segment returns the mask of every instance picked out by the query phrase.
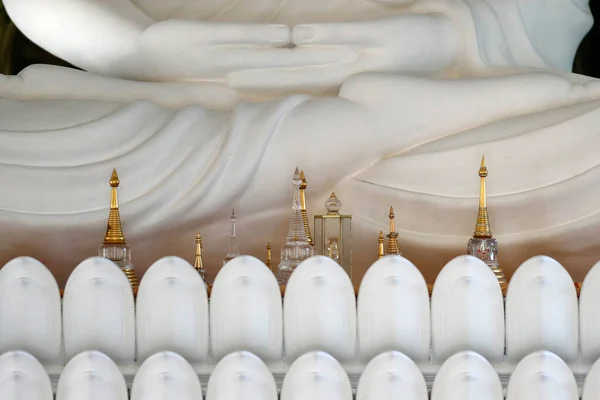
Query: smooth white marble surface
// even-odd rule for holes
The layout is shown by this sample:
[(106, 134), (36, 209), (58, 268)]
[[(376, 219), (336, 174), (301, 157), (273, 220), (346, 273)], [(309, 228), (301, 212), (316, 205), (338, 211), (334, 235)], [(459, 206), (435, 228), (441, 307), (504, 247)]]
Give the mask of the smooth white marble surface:
[(356, 318), (356, 302), (352, 285), (348, 276), (341, 266), (329, 258), (322, 256), (315, 256), (303, 261), (293, 272), (287, 284), (283, 304), (283, 319), (284, 351), (287, 363), (291, 363), (299, 357), (308, 352), (318, 350), (324, 351), (342, 362), (350, 362), (354, 360), (356, 353), (357, 333)]
[[(3, 266), (0, 271), (0, 353), (13, 350), (24, 350), (42, 362), (51, 365), (60, 363), (62, 342), (62, 315), (60, 291), (55, 279), (47, 268), (39, 261), (30, 257), (18, 257)], [(15, 362), (24, 361), (16, 355)]]
[(5, 352), (0, 356), (0, 389), (0, 398), (4, 400), (14, 399), (33, 400), (54, 400), (54, 395), (52, 385), (50, 379), (43, 366), (37, 359), (30, 354), (24, 351), (17, 350)]
[(142, 279), (137, 294), (135, 306), (136, 360), (142, 362), (151, 355), (163, 351), (169, 350), (181, 355), (190, 363), (207, 362), (209, 350), (209, 320), (208, 297), (204, 282), (197, 271), (186, 261), (178, 257), (164, 257), (152, 265)]
[(307, 398), (311, 398), (321, 400), (353, 400), (352, 387), (348, 376), (338, 361), (330, 355), (322, 351), (313, 351), (302, 355), (291, 365), (283, 381), (280, 394), (281, 400), (299, 400)]
[(274, 275), (265, 264), (253, 257), (247, 256), (241, 256), (229, 261), (220, 272), (211, 290), (210, 305), (210, 326), (211, 348), (213, 360), (219, 360), (232, 352), (245, 350), (251, 352), (267, 363), (282, 360), (283, 338), (283, 320), (281, 291), (278, 283)]
[(429, 293), (425, 280), (417, 268), (408, 260), (400, 256), (387, 256), (373, 263), (361, 281), (357, 302), (358, 347), (360, 352), (359, 359), (367, 361), (388, 350), (393, 349), (398, 350), (416, 362), (427, 362), (430, 356), (431, 334), (430, 304)]
[(261, 359), (249, 352), (245, 351), (240, 351), (229, 354), (219, 361), (209, 378), (206, 394), (206, 400), (233, 400), (241, 398), (251, 400), (278, 400), (278, 389), (274, 378), (271, 372)]
[(285, 236), (289, 214), (289, 181), (296, 164), (307, 173), (309, 212), (318, 212), (333, 189), (344, 204), (343, 211), (354, 215), (354, 264), (358, 277), (374, 259), (377, 233), (386, 227), (389, 204), (395, 204), (400, 246), (431, 282), (441, 266), (463, 251), (475, 221), (478, 191), (476, 171), (483, 152), (489, 167), (488, 192), (493, 229), (501, 245), (500, 262), (509, 270), (534, 254), (554, 255), (579, 278), (600, 256), (594, 237), (600, 223), (597, 151), (600, 87), (597, 80), (568, 73), (577, 47), (593, 21), (586, 1), (499, 0), (333, 1), (241, 2), (92, 0), (5, 0), (4, 5), (19, 28), (38, 45), (89, 72), (33, 65), (16, 77), (0, 77), (0, 186), (7, 188), (0, 200), (0, 253), (7, 259), (26, 252), (45, 261), (63, 284), (70, 266), (96, 253), (106, 223), (110, 172), (116, 166), (122, 179), (121, 197), (124, 226), (140, 273), (162, 256), (173, 254), (192, 260), (195, 230), (202, 230), (209, 277), (219, 269), (227, 246), (227, 217), (233, 205), (238, 215), (238, 241), (243, 252), (264, 258), (265, 242), (272, 241), (275, 258)]
[(96, 397), (108, 400), (128, 400), (128, 392), (125, 379), (118, 367), (109, 357), (98, 351), (84, 351), (74, 356), (67, 364), (61, 374), (58, 383), (56, 393), (56, 400), (74, 400), (87, 399)]
[[(432, 389), (431, 396), (431, 400), (473, 400), (477, 399), (486, 400), (504, 400), (502, 385), (499, 377), (490, 362), (478, 353), (471, 351), (462, 351), (451, 356), (441, 366), (435, 378)], [(536, 400), (543, 400), (539, 396)]]
[[(600, 262), (598, 262), (589, 271), (582, 285), (579, 298), (579, 328), (580, 354), (584, 361), (591, 364), (596, 362), (600, 357), (600, 324), (597, 322), (600, 321)], [(600, 370), (600, 365), (595, 370)]]
[(519, 362), (512, 374), (509, 381), (506, 393), (506, 400), (528, 400), (532, 399), (557, 400), (579, 400), (578, 390), (575, 378), (565, 362), (556, 355), (548, 351), (538, 351), (528, 355)]
[(184, 400), (203, 400), (203, 394), (202, 387), (199, 379), (191, 365), (181, 356), (172, 352), (167, 351), (156, 353), (147, 358), (140, 367), (134, 379), (131, 390), (131, 400), (169, 400), (174, 398)]
[[(66, 360), (76, 360), (75, 356), (91, 350), (98, 350), (119, 364), (129, 364), (134, 362), (136, 349), (135, 338), (135, 314), (133, 294), (129, 282), (119, 267), (111, 261), (101, 257), (92, 257), (79, 264), (70, 276), (65, 288), (63, 300), (63, 333), (64, 353)], [(90, 362), (94, 361), (96, 356), (90, 355)]]
[(360, 377), (356, 391), (356, 400), (392, 400), (398, 398), (402, 398), (408, 400), (428, 400), (428, 389), (423, 375), (413, 360), (398, 351), (388, 351), (380, 354), (370, 360)]
[(471, 350), (480, 354), (491, 362), (502, 362), (504, 355), (505, 336), (504, 319), (504, 301), (501, 289), (496, 277), (489, 267), (478, 258), (468, 255), (463, 255), (452, 260), (441, 270), (435, 282), (431, 298), (432, 359), (441, 364), (449, 357), (462, 351)]
[[(577, 293), (572, 279), (561, 264), (555, 260), (545, 256), (538, 256), (530, 259), (519, 266), (509, 284), (506, 296), (506, 355), (509, 362), (518, 363), (525, 356), (537, 350), (549, 350), (568, 362), (576, 361), (578, 357), (579, 333), (579, 322)], [(586, 346), (585, 350), (590, 351)]]

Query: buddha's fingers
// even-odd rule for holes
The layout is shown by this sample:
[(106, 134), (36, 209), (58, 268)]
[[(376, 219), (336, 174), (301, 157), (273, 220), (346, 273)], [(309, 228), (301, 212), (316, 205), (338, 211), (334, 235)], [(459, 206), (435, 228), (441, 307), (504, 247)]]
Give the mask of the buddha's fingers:
[(321, 68), (341, 64), (346, 64), (354, 62), (358, 57), (357, 53), (353, 50), (345, 47), (333, 48), (311, 48), (279, 49), (277, 48), (265, 49), (239, 48), (231, 47), (233, 48), (222, 49), (222, 56), (217, 62), (222, 65), (224, 70), (237, 71), (253, 70), (280, 71), (302, 69), (309, 67)]
[(349, 65), (342, 65), (333, 69), (314, 66), (308, 66), (303, 68), (285, 69), (262, 69), (239, 71), (230, 74), (227, 81), (227, 86), (233, 89), (242, 90), (251, 90), (269, 88), (278, 88), (285, 90), (305, 92), (306, 88), (311, 88), (317, 91), (322, 91), (335, 90), (349, 77), (353, 75), (357, 72), (354, 68)]
[(142, 36), (143, 42), (147, 47), (156, 46), (166, 46), (171, 49), (181, 49), (194, 46), (225, 46), (232, 45), (280, 47), (290, 43), (291, 39), (290, 27), (284, 25), (270, 24), (227, 23), (204, 21), (172, 20), (165, 20), (157, 23), (145, 29)]
[(271, 24), (228, 23), (215, 23), (210, 26), (210, 38), (209, 43), (213, 45), (254, 45), (283, 46), (291, 43), (291, 32), (289, 27), (285, 25)]
[(346, 45), (359, 47), (374, 46), (378, 45), (380, 41), (377, 29), (373, 30), (371, 25), (367, 22), (337, 22), (335, 23), (320, 23), (299, 25), (293, 28), (292, 39), (293, 43), (299, 46), (308, 45)]

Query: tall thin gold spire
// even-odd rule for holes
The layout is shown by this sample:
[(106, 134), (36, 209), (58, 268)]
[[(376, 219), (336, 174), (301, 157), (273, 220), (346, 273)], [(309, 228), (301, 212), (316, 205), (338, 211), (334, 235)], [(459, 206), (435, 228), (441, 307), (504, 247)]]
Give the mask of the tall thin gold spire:
[(497, 278), (503, 291), (506, 289), (508, 282), (497, 259), (498, 247), (498, 243), (492, 234), (487, 209), (486, 186), (486, 179), (488, 172), (485, 163), (485, 159), (483, 155), (479, 171), (480, 181), (479, 210), (474, 234), (467, 244), (467, 253), (480, 259), (488, 265)]
[(389, 232), (387, 236), (388, 238), (388, 244), (386, 254), (391, 255), (401, 255), (398, 244), (397, 240), (398, 234), (395, 229), (395, 220), (394, 222), (395, 216), (393, 207), (391, 205), (389, 215)]
[(205, 281), (206, 276), (205, 275), (205, 270), (203, 265), (202, 254), (202, 239), (200, 233), (197, 233), (195, 243), (196, 241), (196, 249), (194, 267), (198, 272), (204, 281)]
[(479, 170), (480, 182), (479, 209), (476, 224), (475, 231), (473, 236), (476, 238), (490, 238), (493, 236), (491, 230), (487, 208), (486, 182), (486, 178), (488, 173), (485, 163), (485, 157), (482, 155), (481, 166)]
[(378, 239), (378, 259), (380, 259), (384, 257), (385, 256), (384, 249), (384, 238), (383, 231), (380, 231), (380, 233)]
[(111, 187), (110, 208), (107, 228), (104, 240), (104, 244), (127, 244), (123, 233), (119, 208), (118, 193), (117, 189), (120, 183), (116, 169), (114, 168), (109, 182)]
[(268, 242), (267, 247), (267, 252), (266, 265), (270, 270), (274, 272), (273, 270), (272, 261), (271, 242)]
[(103, 244), (99, 250), (99, 255), (109, 259), (117, 264), (123, 271), (128, 279), (135, 295), (139, 284), (131, 259), (131, 253), (130, 249), (127, 245), (123, 232), (119, 208), (118, 194), (117, 189), (120, 183), (116, 169), (113, 169), (109, 183), (111, 187), (110, 208), (106, 232)]
[(308, 243), (311, 245), (314, 245), (310, 230), (307, 213), (306, 198), (305, 191), (307, 187), (307, 181), (303, 169), (300, 173), (300, 177), (302, 182), (300, 186), (300, 205), (304, 228)]

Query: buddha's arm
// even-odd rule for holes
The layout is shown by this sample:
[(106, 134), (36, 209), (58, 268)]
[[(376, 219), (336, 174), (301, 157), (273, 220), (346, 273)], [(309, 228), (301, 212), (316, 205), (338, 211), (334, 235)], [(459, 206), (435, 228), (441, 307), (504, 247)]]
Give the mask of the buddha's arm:
[(308, 49), (300, 51), (278, 48), (290, 42), (290, 29), (286, 26), (269, 24), (219, 23), (202, 21), (170, 20), (156, 22), (143, 13), (128, 0), (6, 0), (4, 4), (14, 22), (31, 40), (55, 55), (83, 69), (103, 75), (138, 80), (161, 81), (199, 81), (206, 80), (226, 83), (230, 72), (261, 67), (268, 65), (282, 68), (333, 63), (352, 56), (352, 52), (345, 49)]
[(119, 75), (119, 69), (125, 59), (135, 52), (140, 34), (155, 22), (126, 0), (4, 0), (4, 5), (12, 20), (29, 39), (51, 53), (81, 68), (107, 75)]

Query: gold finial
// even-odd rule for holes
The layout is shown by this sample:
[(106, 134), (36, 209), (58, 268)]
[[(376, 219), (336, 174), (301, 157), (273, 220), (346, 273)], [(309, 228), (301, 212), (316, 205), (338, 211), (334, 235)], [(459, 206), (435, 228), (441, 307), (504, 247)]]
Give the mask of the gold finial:
[(479, 170), (480, 181), (480, 185), (479, 208), (474, 235), (475, 238), (491, 238), (492, 234), (487, 209), (486, 180), (488, 173), (485, 163), (485, 158), (486, 157), (482, 156), (481, 166)]
[(117, 189), (120, 183), (116, 169), (114, 168), (109, 182), (111, 187), (110, 210), (106, 233), (104, 240), (104, 244), (126, 244), (123, 232), (119, 209), (118, 194)]
[(300, 189), (306, 189), (307, 187), (307, 183), (304, 171), (302, 169), (300, 172), (300, 178), (302, 182), (300, 186)]
[(388, 245), (386, 250), (386, 254), (391, 255), (389, 254), (396, 255), (401, 255), (398, 244), (397, 240), (398, 234), (395, 229), (395, 221), (394, 223), (395, 216), (393, 207), (391, 205), (389, 215), (389, 229), (390, 231), (387, 236), (388, 238)]
[(203, 269), (202, 252), (202, 239), (200, 233), (197, 233), (196, 238), (196, 249), (194, 267), (197, 271), (201, 271)]
[(301, 184), (299, 190), (300, 188), (300, 205), (302, 218), (306, 237), (309, 244), (313, 246), (313, 240), (311, 235), (310, 228), (308, 220), (306, 202), (306, 198), (305, 191), (307, 187), (307, 181), (303, 169), (300, 173)]
[(383, 231), (380, 231), (379, 237), (378, 240), (378, 259), (380, 259), (384, 257), (384, 238)]
[(267, 247), (267, 256), (266, 263), (265, 263), (270, 270), (273, 271), (272, 262), (271, 244), (272, 243), (268, 242)]

